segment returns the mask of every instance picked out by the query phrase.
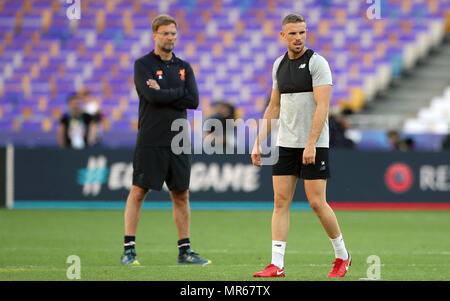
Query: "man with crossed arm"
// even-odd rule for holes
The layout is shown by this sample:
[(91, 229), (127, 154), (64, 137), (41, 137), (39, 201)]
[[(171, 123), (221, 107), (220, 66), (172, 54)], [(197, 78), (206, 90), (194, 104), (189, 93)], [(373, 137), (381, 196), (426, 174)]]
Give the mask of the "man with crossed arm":
[[(189, 232), (190, 222), (189, 187), (191, 164), (191, 154), (180, 154), (176, 155), (172, 152), (171, 145), (172, 139), (180, 132), (171, 130), (172, 121), (183, 120), (187, 122), (187, 116), (186, 109), (196, 109), (199, 103), (197, 86), (194, 74), (190, 64), (180, 59), (172, 52), (177, 38), (177, 23), (173, 18), (167, 15), (160, 15), (153, 20), (152, 26), (155, 49), (146, 55), (136, 60), (134, 67), (134, 80), (139, 100), (139, 110), (138, 133), (133, 162), (133, 184), (127, 200), (125, 212), (125, 223), (124, 252), (121, 258), (121, 265), (140, 265), (136, 258), (135, 239), (142, 203), (150, 189), (161, 190), (164, 182), (168, 185), (173, 203), (173, 217), (178, 234), (178, 247), (179, 251), (178, 264), (196, 264), (205, 265), (212, 262), (201, 258), (190, 248)], [(183, 142), (190, 144), (190, 137), (184, 137)]]

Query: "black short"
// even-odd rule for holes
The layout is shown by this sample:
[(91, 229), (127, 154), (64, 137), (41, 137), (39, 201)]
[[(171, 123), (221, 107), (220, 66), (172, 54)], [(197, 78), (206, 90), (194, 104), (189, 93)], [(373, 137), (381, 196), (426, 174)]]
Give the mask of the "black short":
[(289, 148), (279, 146), (279, 158), (277, 163), (272, 166), (272, 175), (295, 175), (298, 177), (305, 179), (326, 179), (331, 177), (329, 163), (328, 148), (316, 148), (315, 164), (302, 165), (302, 160), (304, 148)]
[(184, 154), (176, 155), (172, 152), (170, 147), (137, 147), (134, 152), (133, 167), (133, 184), (140, 187), (160, 191), (165, 181), (169, 190), (177, 190), (181, 191), (189, 189), (191, 165), (192, 159), (190, 154)]

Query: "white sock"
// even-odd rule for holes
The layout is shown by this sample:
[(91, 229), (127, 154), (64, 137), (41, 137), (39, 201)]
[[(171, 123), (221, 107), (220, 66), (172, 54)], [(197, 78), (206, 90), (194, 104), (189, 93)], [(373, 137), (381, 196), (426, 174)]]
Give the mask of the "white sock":
[(282, 269), (284, 268), (284, 253), (285, 255), (286, 242), (280, 241), (272, 240), (272, 261), (271, 263), (278, 267)]
[(348, 253), (346, 249), (344, 241), (341, 234), (339, 237), (332, 239), (330, 238), (332, 244), (335, 252), (335, 257), (338, 258), (345, 260), (349, 259), (348, 258)]

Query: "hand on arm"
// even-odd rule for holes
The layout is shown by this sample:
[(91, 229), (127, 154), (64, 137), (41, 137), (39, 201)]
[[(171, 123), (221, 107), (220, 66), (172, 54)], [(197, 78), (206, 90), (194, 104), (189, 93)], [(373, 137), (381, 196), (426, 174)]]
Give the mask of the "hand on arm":
[(160, 90), (160, 87), (156, 80), (152, 79), (148, 79), (146, 83), (149, 87), (156, 90)]

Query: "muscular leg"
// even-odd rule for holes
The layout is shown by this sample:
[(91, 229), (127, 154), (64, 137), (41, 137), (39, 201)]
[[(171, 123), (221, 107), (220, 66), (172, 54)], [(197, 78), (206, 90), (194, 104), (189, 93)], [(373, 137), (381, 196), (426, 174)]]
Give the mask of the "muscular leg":
[(132, 185), (129, 195), (127, 199), (124, 217), (125, 221), (125, 236), (135, 236), (139, 220), (142, 204), (146, 196), (148, 189), (142, 188), (136, 185)]
[(311, 207), (314, 211), (318, 217), (324, 228), (328, 236), (332, 239), (337, 238), (341, 233), (337, 219), (331, 207), (327, 204), (326, 199), (326, 180), (322, 179), (312, 180), (306, 180), (305, 178), (304, 183), (306, 195)]
[(288, 236), (289, 228), (289, 208), (292, 201), (295, 190), (296, 185), (298, 178), (294, 175), (289, 175), (285, 176), (273, 176), (274, 202), (274, 208), (272, 218), (272, 240), (281, 241), (286, 241)]
[(178, 239), (188, 238), (190, 230), (190, 213), (189, 194), (189, 190), (179, 191), (173, 189), (170, 193), (173, 203), (173, 217), (174, 221), (178, 234)]

